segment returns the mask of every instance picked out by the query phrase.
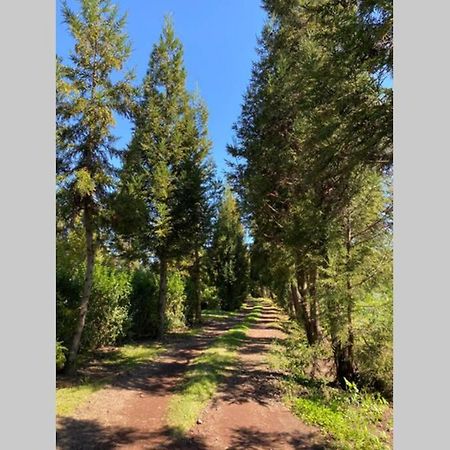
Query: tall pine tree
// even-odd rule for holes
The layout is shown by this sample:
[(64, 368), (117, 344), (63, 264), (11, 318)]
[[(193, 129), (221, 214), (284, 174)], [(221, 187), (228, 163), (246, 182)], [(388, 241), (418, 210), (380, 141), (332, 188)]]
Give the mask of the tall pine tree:
[[(207, 115), (206, 108), (199, 102), (195, 102), (192, 95), (186, 90), (186, 74), (183, 64), (183, 48), (180, 40), (176, 38), (171, 19), (167, 18), (159, 41), (152, 50), (148, 69), (143, 85), (141, 98), (136, 109), (135, 126), (131, 143), (125, 159), (122, 180), (123, 197), (132, 201), (125, 201), (125, 208), (133, 208), (136, 213), (136, 222), (127, 225), (134, 243), (149, 257), (156, 256), (159, 266), (159, 336), (164, 335), (166, 325), (167, 282), (169, 266), (179, 258), (193, 255), (194, 261), (192, 272), (197, 293), (199, 284), (200, 258), (201, 249), (204, 243), (210, 217), (207, 198), (208, 183), (213, 170), (207, 161), (210, 145), (206, 129)], [(199, 309), (196, 305), (196, 315), (199, 316)]]
[(179, 198), (178, 209), (173, 215), (177, 218), (180, 240), (180, 254), (186, 254), (192, 262), (190, 266), (190, 279), (192, 288), (188, 297), (187, 317), (189, 322), (199, 323), (201, 319), (201, 305), (202, 261), (205, 255), (205, 246), (211, 235), (212, 229), (213, 204), (210, 199), (214, 189), (215, 166), (209, 156), (211, 145), (207, 131), (207, 120), (208, 116), (205, 104), (197, 96), (193, 100), (189, 113), (192, 115), (190, 122), (194, 129), (187, 134), (192, 137), (192, 142), (187, 147), (182, 163), (182, 169), (178, 182), (178, 194)]
[(249, 284), (249, 258), (247, 249), (244, 239), (244, 230), (241, 223), (237, 203), (232, 193), (231, 189), (227, 186), (224, 192), (222, 202), (220, 206), (212, 244), (211, 255), (215, 276), (215, 280), (222, 308), (225, 310), (234, 310), (240, 307), (248, 294)]
[[(131, 52), (127, 37), (123, 30), (126, 18), (119, 16), (117, 7), (112, 4), (110, 0), (80, 0), (80, 13), (75, 13), (65, 4), (63, 8), (64, 20), (76, 43), (70, 57), (70, 63), (66, 65), (59, 59), (57, 67), (57, 158), (58, 193), (64, 193), (64, 199), (72, 214), (81, 214), (84, 228), (86, 256), (86, 270), (83, 290), (80, 304), (78, 321), (68, 357), (68, 369), (73, 368), (79, 348), (92, 289), (95, 258), (100, 219), (104, 210), (109, 190), (113, 184), (115, 171), (111, 158), (117, 155), (112, 128), (114, 124), (114, 113), (128, 114), (131, 105), (132, 89), (129, 83), (132, 77), (131, 73), (123, 74), (124, 64)], [(123, 76), (116, 82), (118, 74)]]

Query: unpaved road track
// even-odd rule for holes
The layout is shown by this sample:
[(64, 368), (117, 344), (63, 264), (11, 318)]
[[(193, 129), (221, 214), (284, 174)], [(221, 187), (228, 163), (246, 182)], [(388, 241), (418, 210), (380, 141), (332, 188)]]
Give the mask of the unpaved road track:
[(264, 361), (269, 347), (274, 338), (282, 338), (283, 334), (276, 326), (280, 312), (276, 308), (266, 303), (257, 322), (248, 333), (245, 345), (240, 350), (240, 363), (232, 375), (228, 377), (215, 397), (202, 415), (202, 424), (196, 426), (191, 433), (194, 438), (203, 442), (206, 448), (213, 450), (237, 449), (323, 449), (318, 433), (311, 427), (307, 426), (300, 421), (281, 403), (275, 381), (276, 377)]
[(57, 417), (57, 447), (62, 450), (88, 449), (209, 449), (213, 450), (236, 449), (323, 449), (317, 431), (298, 420), (280, 401), (274, 382), (274, 376), (263, 360), (273, 338), (282, 337), (282, 333), (272, 324), (278, 321), (279, 310), (265, 302), (259, 318), (249, 331), (244, 345), (240, 348), (238, 365), (225, 380), (212, 400), (201, 416), (202, 423), (194, 427), (185, 439), (176, 439), (167, 424), (165, 418), (170, 397), (181, 380), (191, 360), (197, 356), (221, 334), (236, 324), (240, 317), (209, 323), (201, 335), (189, 337), (173, 344), (166, 353), (154, 361), (118, 378), (108, 387), (94, 394), (86, 405), (78, 409), (72, 417)]

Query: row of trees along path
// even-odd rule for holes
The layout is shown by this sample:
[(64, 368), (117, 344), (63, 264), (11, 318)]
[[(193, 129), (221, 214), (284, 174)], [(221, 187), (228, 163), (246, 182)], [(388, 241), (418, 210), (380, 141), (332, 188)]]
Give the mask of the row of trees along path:
[[(253, 240), (250, 250), (253, 287), (266, 289), (304, 329), (310, 347), (323, 340), (332, 350), (337, 380), (344, 389), (348, 380), (392, 394), (392, 90), (382, 82), (392, 73), (392, 2), (384, 0), (366, 1), (322, 2), (263, 0), (263, 6), (270, 18), (260, 37), (259, 54), (235, 129), (235, 143), (227, 148), (236, 163), (228, 178), (238, 196)], [(211, 267), (210, 287), (218, 290), (217, 299), (233, 299), (228, 309), (236, 309), (245, 297), (235, 270), (248, 264), (241, 221), (215, 220), (215, 173), (208, 157), (212, 143), (207, 139), (207, 110), (198, 97), (187, 91), (182, 47), (169, 20), (152, 52), (144, 82), (137, 88), (124, 67), (132, 49), (124, 29), (125, 21), (109, 0), (81, 0), (79, 14), (63, 6), (64, 18), (75, 42), (69, 65), (57, 60), (57, 242), (64, 242), (75, 229), (82, 236), (84, 277), (75, 308), (64, 298), (61, 303), (69, 322), (63, 343), (70, 347), (66, 369), (73, 370), (83, 341), (95, 291), (95, 277), (101, 254), (107, 254), (116, 265), (134, 265), (158, 271), (157, 334), (161, 337), (167, 332), (168, 271), (186, 265), (193, 285), (188, 312), (190, 325), (201, 318), (202, 264)], [(159, 361), (119, 378), (73, 417), (59, 420), (58, 442), (61, 448), (158, 448), (314, 448), (315, 434), (291, 416), (276, 399), (262, 358), (269, 342), (278, 333), (268, 325), (274, 311), (267, 306), (241, 352), (240, 366), (224, 383), (188, 442), (176, 442), (165, 422), (166, 404), (189, 362), (232, 323), (209, 323), (202, 335), (173, 344)], [(114, 115), (123, 114), (133, 122), (133, 136), (123, 156), (115, 146)], [(222, 217), (232, 216), (238, 210), (228, 189), (221, 207)], [(219, 238), (231, 224), (236, 232), (229, 241)], [(223, 262), (232, 249), (233, 265)], [(121, 156), (121, 168), (113, 164)]]

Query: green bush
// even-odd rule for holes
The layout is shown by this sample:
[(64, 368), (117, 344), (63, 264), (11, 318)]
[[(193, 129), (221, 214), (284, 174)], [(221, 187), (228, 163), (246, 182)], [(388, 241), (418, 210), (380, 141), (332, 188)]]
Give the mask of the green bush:
[[(125, 336), (130, 325), (129, 312), (129, 295), (131, 291), (130, 270), (118, 267), (112, 259), (104, 257), (103, 253), (99, 250), (94, 269), (93, 287), (81, 343), (81, 351), (91, 350), (105, 344), (113, 344)], [(56, 288), (57, 340), (67, 347), (70, 346), (78, 319), (79, 307), (85, 272), (83, 245), (83, 239), (78, 232), (72, 232), (64, 239), (58, 239), (57, 244)]]
[(128, 271), (112, 267), (105, 264), (97, 264), (94, 268), (94, 282), (88, 312), (86, 318), (86, 322), (82, 338), (82, 349), (87, 350), (95, 349), (100, 346), (114, 344), (126, 336), (131, 324), (129, 317), (129, 299), (131, 291), (131, 277)]
[(362, 383), (370, 389), (379, 392), (389, 399), (393, 398), (393, 307), (391, 294), (385, 295), (377, 295), (371, 294), (363, 299), (364, 303), (364, 310), (356, 316), (355, 325), (358, 337), (355, 342), (355, 360)]
[(133, 274), (131, 282), (132, 287), (130, 297), (130, 314), (131, 324), (129, 332), (129, 337), (136, 338), (155, 337), (157, 333), (158, 317), (158, 277), (154, 271), (146, 269), (138, 269)]
[(166, 310), (167, 326), (168, 331), (184, 327), (186, 323), (185, 315), (186, 299), (186, 278), (182, 272), (178, 270), (171, 270), (168, 276), (167, 295), (167, 308)]
[(220, 300), (218, 296), (218, 294), (217, 287), (213, 286), (205, 286), (205, 287), (202, 293), (202, 305), (204, 308), (211, 309), (219, 309), (220, 307)]
[(85, 244), (79, 234), (75, 232), (71, 232), (65, 239), (58, 239), (56, 249), (57, 262), (56, 267), (56, 338), (66, 346), (69, 347), (73, 336), (78, 316), (78, 310), (83, 284), (84, 271), (83, 254), (82, 246)]
[(330, 361), (332, 357), (331, 348), (324, 342), (320, 342), (312, 346), (307, 343), (305, 332), (301, 326), (297, 323), (292, 321), (284, 322), (285, 331), (289, 334), (283, 341), (282, 345), (274, 346), (274, 350), (278, 353), (277, 357), (280, 365), (295, 379), (321, 378), (316, 369), (321, 362)]
[(64, 367), (66, 360), (66, 355), (68, 350), (60, 341), (56, 341), (56, 369), (57, 371), (61, 371)]

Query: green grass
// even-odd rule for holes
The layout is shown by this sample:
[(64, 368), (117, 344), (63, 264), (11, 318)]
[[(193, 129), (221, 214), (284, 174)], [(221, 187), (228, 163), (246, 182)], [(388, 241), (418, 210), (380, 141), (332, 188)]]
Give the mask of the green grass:
[[(341, 450), (381, 450), (390, 449), (389, 438), (382, 430), (381, 424), (389, 412), (390, 405), (381, 396), (366, 392), (361, 392), (353, 385), (346, 391), (328, 385), (324, 379), (312, 379), (306, 374), (305, 365), (298, 359), (311, 357), (302, 347), (300, 336), (290, 336), (284, 341), (280, 341), (273, 345), (267, 360), (272, 368), (287, 373), (280, 384), (284, 392), (284, 402), (296, 415), (306, 423), (319, 427), (325, 436), (331, 440), (330, 448)], [(297, 349), (293, 347), (297, 341)]]
[(331, 395), (331, 399), (324, 398), (323, 394), (313, 395), (303, 397), (292, 398), (287, 400), (296, 415), (307, 423), (318, 426), (333, 438), (334, 448), (342, 450), (384, 450), (389, 448), (387, 437), (380, 432), (376, 434), (375, 429), (376, 422), (381, 420), (386, 406), (370, 396), (361, 396), (355, 403), (351, 402), (346, 394)]
[(70, 416), (74, 411), (76, 409), (87, 401), (90, 396), (97, 391), (103, 388), (104, 386), (110, 380), (104, 379), (97, 381), (88, 381), (77, 386), (57, 389), (56, 394), (56, 414), (59, 416)]
[(217, 390), (219, 384), (228, 371), (238, 360), (237, 348), (242, 344), (250, 325), (255, 322), (261, 310), (261, 305), (253, 306), (251, 311), (242, 322), (229, 330), (214, 341), (213, 345), (193, 361), (193, 367), (189, 369), (179, 390), (170, 401), (168, 409), (168, 422), (173, 431), (177, 434), (183, 435), (194, 425), (200, 414)]
[(112, 365), (128, 369), (148, 361), (152, 360), (163, 351), (163, 347), (157, 343), (153, 343), (149, 345), (128, 344), (121, 347), (118, 350), (105, 355), (107, 356), (101, 361), (107, 365)]
[[(99, 379), (91, 379), (89, 378), (81, 379), (78, 385), (56, 389), (56, 414), (60, 416), (70, 416), (77, 408), (85, 403), (91, 395), (101, 389), (107, 384), (112, 381), (113, 376), (106, 376)], [(160, 344), (156, 343), (148, 345), (131, 344), (125, 345), (114, 351), (98, 354), (98, 359), (101, 365), (108, 366), (112, 366), (116, 369), (130, 369), (138, 365), (152, 360), (164, 350)]]
[(232, 311), (226, 311), (214, 309), (207, 309), (202, 311), (202, 318), (205, 320), (216, 319), (220, 319), (234, 317), (238, 314), (238, 312)]

